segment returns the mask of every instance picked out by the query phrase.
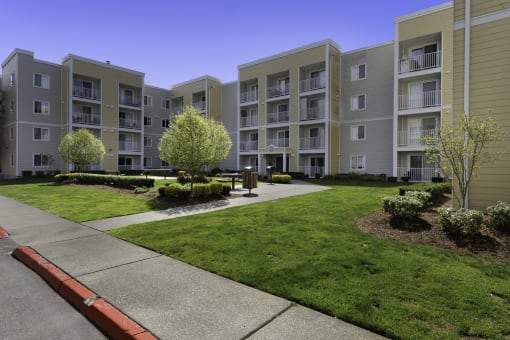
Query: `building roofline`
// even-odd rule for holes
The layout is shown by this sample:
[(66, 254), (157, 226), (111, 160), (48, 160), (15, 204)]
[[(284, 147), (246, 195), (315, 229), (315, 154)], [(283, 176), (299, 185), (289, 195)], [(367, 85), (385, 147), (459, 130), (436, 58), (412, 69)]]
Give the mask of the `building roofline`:
[(170, 89), (163, 88), (161, 87), (153, 86), (155, 85), (144, 84), (144, 87), (148, 87), (153, 89), (166, 91), (170, 92)]
[(107, 62), (103, 62), (91, 59), (76, 55), (72, 54), (69, 54), (62, 59), (62, 63), (63, 63), (71, 59), (73, 59), (93, 64), (104, 67), (111, 68), (117, 70), (134, 74), (140, 76), (144, 77), (145, 73), (138, 71), (114, 65), (111, 64)]
[(34, 52), (18, 48), (15, 48), (1, 64), (2, 68), (5, 67), (16, 54), (22, 54), (30, 56), (33, 58), (34, 56)]
[(340, 51), (341, 49), (339, 45), (332, 40), (328, 38), (326, 39), (302, 46), (276, 54), (246, 63), (238, 65), (238, 70), (261, 63), (269, 61), (274, 59), (281, 58), (286, 56), (304, 51), (320, 46), (331, 45)]
[(393, 22), (398, 23), (405, 21), (416, 18), (433, 13), (447, 9), (452, 8), (453, 8), (453, 1), (450, 1), (445, 3), (414, 12), (395, 18)]
[(377, 44), (376, 44), (365, 47), (360, 48), (342, 53), (341, 55), (343, 56), (344, 55), (354, 54), (355, 53), (364, 51), (381, 47), (394, 44), (394, 40), (386, 42)]
[(208, 75), (205, 75), (186, 81), (172, 85), (171, 89), (182, 86), (190, 84), (196, 82), (209, 79), (220, 83), (221, 85), (222, 83), (222, 81), (218, 78)]

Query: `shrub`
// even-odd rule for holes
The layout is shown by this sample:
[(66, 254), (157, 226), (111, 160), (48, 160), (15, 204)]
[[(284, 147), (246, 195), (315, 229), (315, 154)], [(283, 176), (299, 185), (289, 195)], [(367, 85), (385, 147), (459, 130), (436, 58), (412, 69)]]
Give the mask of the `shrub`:
[(22, 173), (22, 177), (27, 178), (32, 177), (32, 171), (30, 170), (23, 170)]
[(210, 184), (204, 184), (198, 183), (193, 186), (192, 192), (192, 196), (195, 198), (207, 197), (207, 196), (211, 195), (211, 188)]
[(432, 183), (441, 183), (445, 180), (444, 179), (443, 177), (436, 176), (438, 177), (432, 177), (431, 179)]
[(223, 173), (222, 169), (217, 167), (210, 170), (209, 174), (211, 177), (218, 176), (218, 177), (222, 175), (220, 174)]
[(397, 182), (397, 180), (398, 178), (393, 176), (389, 176), (388, 178), (387, 176), (387, 181), (390, 182)]
[(510, 232), (510, 203), (499, 201), (495, 204), (497, 205), (489, 206), (486, 210), (489, 217), (489, 222), (492, 227), (499, 228), (508, 232)]
[(456, 210), (452, 208), (442, 208), (438, 209), (440, 221), (444, 231), (450, 234), (456, 234), (475, 233), (479, 231), (483, 220), (483, 216), (482, 212), (476, 210), (466, 209), (462, 209)]
[(165, 194), (166, 188), (167, 187), (159, 187), (157, 190), (160, 197), (165, 197), (166, 193)]
[(164, 187), (165, 191), (164, 197), (176, 198), (179, 198), (181, 194), (180, 192), (181, 192), (183, 188), (180, 184), (176, 183), (173, 183), (168, 186)]
[(418, 199), (424, 205), (430, 200), (431, 196), (432, 195), (428, 192), (424, 191), (406, 191), (405, 194), (405, 196), (412, 197)]
[(212, 195), (222, 195), (223, 189), (223, 184), (221, 183), (211, 183), (210, 186), (210, 190)]
[(178, 198), (182, 200), (187, 200), (191, 198), (191, 190), (189, 188), (185, 187), (181, 187), (181, 189), (179, 193), (179, 197)]
[(392, 218), (407, 219), (412, 219), (417, 217), (423, 209), (423, 203), (419, 200), (413, 197), (409, 196), (400, 196), (396, 195), (383, 198), (383, 209), (386, 213), (390, 214)]
[[(303, 172), (287, 172), (287, 174), (291, 176), (294, 179), (306, 179), (308, 176)], [(312, 175), (315, 177), (316, 174), (314, 174)], [(320, 173), (319, 176), (320, 178)]]
[[(209, 179), (206, 177), (202, 175), (196, 175), (192, 178), (194, 178), (193, 182), (196, 183), (209, 183)], [(191, 183), (191, 176), (187, 175), (183, 176), (178, 176), (177, 178), (178, 182), (182, 185), (184, 185), (187, 183)]]
[(281, 183), (286, 184), (290, 183), (290, 182), (292, 178), (290, 175), (286, 174), (274, 174), (273, 176), (272, 174), (272, 179), (273, 183)]
[(35, 177), (42, 178), (40, 177), (44, 177), (45, 173), (45, 171), (42, 171), (38, 170), (40, 171), (35, 171)]
[(225, 196), (230, 196), (231, 186), (229, 185), (223, 185), (222, 191), (222, 195)]
[(407, 183), (408, 181), (409, 183), (410, 177), (406, 176), (405, 176), (401, 177), (401, 179), (402, 181)]
[(140, 187), (135, 187), (134, 192), (136, 194), (138, 194), (147, 193), (149, 190), (150, 189), (144, 186)]
[(401, 195), (405, 195), (406, 192), (411, 191), (415, 191), (428, 192), (431, 196), (430, 201), (436, 201), (441, 198), (443, 193), (451, 191), (451, 184), (446, 182), (444, 183), (421, 183), (415, 184), (399, 187), (399, 192), (400, 190)]

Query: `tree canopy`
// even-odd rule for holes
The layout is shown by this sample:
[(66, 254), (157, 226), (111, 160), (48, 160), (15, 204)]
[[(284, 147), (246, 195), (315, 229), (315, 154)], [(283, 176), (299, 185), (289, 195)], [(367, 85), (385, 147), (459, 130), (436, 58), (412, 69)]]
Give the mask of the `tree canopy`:
[(88, 129), (80, 129), (71, 134), (67, 134), (62, 140), (58, 148), (59, 153), (63, 160), (67, 162), (72, 163), (77, 171), (83, 171), (87, 165), (93, 164), (99, 162), (104, 157), (105, 149), (101, 141), (94, 136)]

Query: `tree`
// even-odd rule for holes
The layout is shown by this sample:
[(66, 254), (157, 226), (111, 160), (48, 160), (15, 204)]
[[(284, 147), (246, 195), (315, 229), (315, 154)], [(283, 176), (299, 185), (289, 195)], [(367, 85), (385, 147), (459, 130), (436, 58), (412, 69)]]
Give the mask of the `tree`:
[(71, 134), (67, 134), (62, 140), (58, 148), (60, 156), (66, 161), (74, 164), (75, 170), (79, 171), (83, 171), (87, 165), (93, 164), (99, 162), (103, 157), (105, 153), (105, 148), (101, 141), (94, 136), (88, 129), (80, 129)]
[(461, 197), (453, 191), (454, 195), (460, 207), (467, 208), (467, 195), (469, 186), (472, 181), (478, 177), (478, 172), (482, 164), (486, 165), (500, 159), (507, 149), (499, 149), (502, 151), (487, 150), (490, 145), (502, 140), (503, 134), (497, 124), (491, 117), (487, 117), (479, 119), (470, 115), (465, 114), (463, 121), (462, 119), (452, 126), (443, 126), (438, 129), (437, 135), (423, 138), (421, 140), (426, 146), (426, 155), (429, 160), (438, 164), (444, 174), (451, 174), (456, 182)]
[(169, 126), (163, 134), (158, 146), (161, 159), (181, 169), (188, 171), (191, 176), (191, 186), (193, 186), (193, 179), (194, 175), (203, 170), (205, 166), (218, 162), (226, 158), (230, 149), (232, 144), (229, 136), (226, 130), (222, 124), (214, 120), (205, 118), (198, 110), (188, 105), (182, 114), (173, 117)]

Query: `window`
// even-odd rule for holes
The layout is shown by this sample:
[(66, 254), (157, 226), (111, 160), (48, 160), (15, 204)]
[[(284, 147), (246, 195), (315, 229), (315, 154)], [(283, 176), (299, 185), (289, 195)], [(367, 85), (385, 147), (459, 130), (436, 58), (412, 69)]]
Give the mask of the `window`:
[(39, 154), (34, 154), (33, 157), (33, 166), (36, 167), (40, 167), (49, 166), (50, 164), (50, 155), (46, 155), (41, 153)]
[(168, 167), (169, 165), (169, 163), (165, 162), (167, 161), (161, 160), (161, 166), (164, 167)]
[(151, 147), (152, 145), (152, 137), (150, 137), (144, 136), (144, 147)]
[(152, 167), (152, 158), (148, 157), (144, 157), (143, 162), (144, 168), (148, 168)]
[(358, 64), (360, 65), (355, 65), (351, 67), (351, 81), (366, 79), (366, 64)]
[(161, 127), (164, 128), (168, 128), (169, 126), (169, 119), (162, 119), (161, 122)]
[(144, 106), (152, 106), (152, 96), (144, 96)]
[(10, 79), (9, 83), (11, 88), (15, 86), (15, 77), (14, 73), (11, 73), (10, 75)]
[(364, 110), (366, 106), (366, 95), (364, 94), (360, 95), (351, 96), (351, 110)]
[(144, 126), (150, 126), (148, 127), (152, 126), (152, 117), (148, 116), (144, 116)]
[(14, 167), (14, 155), (12, 152), (10, 155), (10, 167)]
[(169, 110), (170, 108), (170, 100), (168, 99), (162, 99), (161, 103), (161, 107), (162, 109)]
[(46, 88), (46, 89), (50, 88), (50, 76), (36, 73), (34, 75), (34, 84), (33, 82), (34, 87)]
[(37, 141), (37, 140), (42, 141), (49, 141), (49, 128), (34, 128), (33, 131), (33, 139)]
[(351, 126), (351, 140), (364, 140), (365, 138), (365, 125), (355, 125)]
[(35, 102), (34, 100), (34, 113), (41, 114), (49, 114), (50, 112), (50, 103), (46, 101), (40, 101), (36, 100)]
[(10, 139), (11, 141), (14, 140), (14, 129), (12, 126), (10, 129)]
[(365, 170), (365, 155), (351, 155), (351, 170)]

